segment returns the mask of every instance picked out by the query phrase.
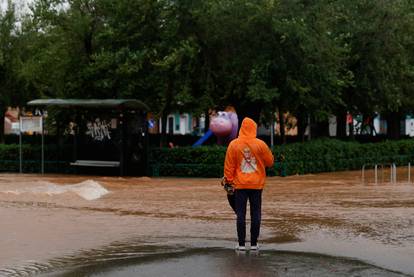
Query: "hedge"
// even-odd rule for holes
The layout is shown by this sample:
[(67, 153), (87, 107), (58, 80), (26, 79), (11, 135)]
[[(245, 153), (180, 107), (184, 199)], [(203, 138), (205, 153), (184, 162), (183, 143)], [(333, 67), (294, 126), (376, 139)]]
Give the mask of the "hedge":
[(158, 176), (202, 177), (218, 177), (223, 175), (223, 165), (226, 152), (226, 148), (219, 146), (203, 146), (201, 147), (179, 147), (170, 149), (168, 148), (151, 148), (149, 162), (152, 175)]
[[(268, 175), (289, 175), (361, 169), (364, 164), (396, 163), (398, 165), (404, 165), (414, 160), (414, 140), (389, 141), (377, 143), (370, 143), (346, 142), (334, 139), (322, 139), (301, 143), (294, 143), (281, 146), (277, 146), (272, 149), (276, 161), (274, 167), (268, 170)], [(160, 176), (203, 177), (219, 177), (223, 175), (223, 167), (226, 149), (225, 147), (215, 146), (203, 146), (198, 148), (184, 147), (170, 149), (166, 148), (155, 148), (150, 151), (150, 168), (153, 175)]]
[[(45, 172), (57, 172), (68, 173), (74, 171), (68, 166), (71, 155), (72, 147), (68, 145), (63, 146), (58, 150), (56, 145), (45, 145)], [(18, 144), (0, 144), (0, 172), (18, 172), (20, 167), (20, 150)], [(41, 171), (41, 146), (38, 145), (34, 146), (27, 144), (22, 144), (23, 166), (23, 171), (26, 173), (37, 173)]]
[[(361, 169), (364, 164), (396, 163), (398, 165), (404, 165), (414, 161), (414, 139), (369, 143), (347, 142), (334, 139), (322, 139), (301, 143), (294, 143), (274, 147), (272, 151), (276, 159), (275, 166), (267, 170), (269, 175), (289, 175)], [(223, 173), (223, 167), (226, 149), (220, 146), (204, 146), (195, 148), (191, 147), (165, 148), (154, 148), (150, 149), (149, 163), (150, 173), (155, 176), (204, 177), (221, 177)], [(45, 172), (63, 172), (68, 173), (72, 168), (68, 166), (72, 153), (72, 146), (66, 145), (57, 150), (56, 145), (46, 145), (45, 150)], [(0, 172), (19, 172), (19, 146), (14, 144), (10, 145), (0, 144)], [(24, 144), (22, 149), (24, 160), (24, 172), (40, 172), (40, 146), (32, 146)]]

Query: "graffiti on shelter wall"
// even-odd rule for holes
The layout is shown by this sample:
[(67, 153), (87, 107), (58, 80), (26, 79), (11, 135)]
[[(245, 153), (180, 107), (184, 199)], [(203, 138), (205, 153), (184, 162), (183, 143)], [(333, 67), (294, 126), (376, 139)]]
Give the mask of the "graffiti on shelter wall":
[(104, 120), (101, 121), (100, 118), (96, 118), (95, 121), (91, 122), (87, 122), (87, 128), (86, 135), (90, 136), (93, 140), (99, 141), (103, 141), (105, 139), (111, 139), (110, 130), (111, 126), (112, 126), (111, 122)]

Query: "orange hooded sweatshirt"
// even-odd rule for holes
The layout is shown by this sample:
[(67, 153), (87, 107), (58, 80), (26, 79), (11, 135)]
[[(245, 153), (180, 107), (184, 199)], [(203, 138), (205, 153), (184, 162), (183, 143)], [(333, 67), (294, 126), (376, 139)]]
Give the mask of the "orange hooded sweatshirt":
[(268, 146), (261, 140), (256, 138), (257, 126), (253, 120), (249, 118), (245, 118), (242, 123), (238, 138), (232, 141), (229, 145), (226, 154), (224, 170), (224, 175), (228, 181), (233, 183), (236, 189), (263, 189), (266, 176), (265, 168), (273, 166), (274, 158)]

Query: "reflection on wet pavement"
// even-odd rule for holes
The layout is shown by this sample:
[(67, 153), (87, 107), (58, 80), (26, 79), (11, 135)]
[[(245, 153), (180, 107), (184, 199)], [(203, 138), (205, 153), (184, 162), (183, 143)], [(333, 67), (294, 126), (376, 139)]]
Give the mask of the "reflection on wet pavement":
[(48, 277), (57, 276), (61, 277), (84, 276), (104, 277), (109, 276), (117, 277), (126, 276), (178, 276), (234, 276), (241, 277), (248, 276), (252, 277), (267, 276), (317, 276), (321, 277), (328, 276), (360, 276), (395, 277), (404, 275), (357, 261), (314, 254), (273, 251), (263, 251), (259, 253), (237, 253), (232, 250), (211, 248), (213, 249), (192, 249), (179, 252), (167, 253), (153, 249), (154, 253), (160, 253), (138, 257), (132, 257), (116, 260), (107, 260), (69, 270), (43, 275)]
[[(234, 215), (228, 205), (218, 179), (132, 178), (66, 176), (8, 175), (0, 175), (0, 276), (29, 276), (37, 273), (64, 274), (78, 270), (89, 270), (87, 276), (131, 276), (131, 272), (153, 272), (155, 276), (166, 275), (162, 268), (180, 272), (175, 266), (185, 268), (196, 263), (201, 271), (210, 269), (212, 273), (200, 276), (223, 276), (224, 271), (219, 269), (232, 262), (235, 233)], [(259, 260), (254, 257), (243, 257), (243, 264), (253, 263), (263, 269), (264, 275), (244, 275), (249, 276), (263, 276), (277, 270), (278, 276), (309, 276), (302, 272), (313, 272), (313, 276), (328, 276), (328, 267), (318, 266), (314, 272), (310, 265), (321, 263), (334, 263), (340, 276), (387, 276), (381, 268), (414, 275), (414, 232), (414, 184), (361, 184), (359, 171), (326, 174), (269, 178), (264, 193), (261, 238), (264, 248)], [(285, 262), (288, 269), (298, 264), (298, 270), (279, 271)], [(98, 272), (97, 261), (103, 261), (104, 271)], [(326, 254), (332, 257), (305, 254), (301, 252)], [(89, 263), (84, 257), (84, 253), (93, 258)], [(367, 263), (351, 262), (353, 258)], [(399, 169), (399, 176), (406, 174)], [(367, 180), (372, 172), (366, 172)], [(176, 245), (182, 246), (178, 251)]]

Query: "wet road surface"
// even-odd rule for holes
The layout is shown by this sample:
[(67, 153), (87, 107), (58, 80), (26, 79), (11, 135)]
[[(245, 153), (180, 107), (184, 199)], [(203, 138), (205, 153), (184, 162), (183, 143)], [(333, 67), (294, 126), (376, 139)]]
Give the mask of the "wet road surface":
[(372, 171), (366, 173), (367, 183), (362, 184), (360, 172), (346, 172), (312, 175), (269, 178), (263, 194), (263, 214), (260, 240), (262, 247), (259, 255), (237, 255), (232, 249), (235, 243), (235, 217), (227, 203), (226, 197), (217, 179), (141, 178), (128, 178), (77, 176), (0, 175), (0, 276), (247, 276), (414, 276), (414, 185), (402, 180), (407, 173), (399, 168), (397, 184), (384, 183), (373, 185)]

